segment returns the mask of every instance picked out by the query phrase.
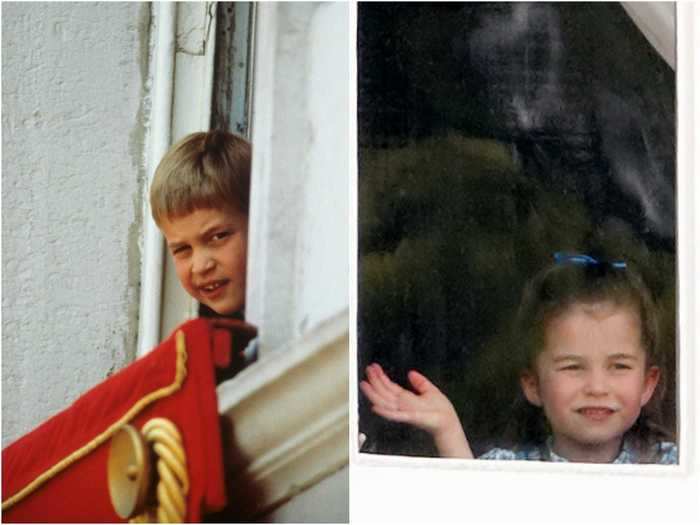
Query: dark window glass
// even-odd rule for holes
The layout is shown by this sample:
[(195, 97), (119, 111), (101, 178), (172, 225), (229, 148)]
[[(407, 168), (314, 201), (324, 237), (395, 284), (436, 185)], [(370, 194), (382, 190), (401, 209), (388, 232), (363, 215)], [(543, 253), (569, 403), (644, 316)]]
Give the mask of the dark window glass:
[[(660, 58), (618, 3), (359, 3), (358, 8), (359, 255), (358, 302), (358, 365), (361, 378), (368, 363), (379, 362), (393, 379), (405, 387), (407, 370), (417, 369), (430, 378), (453, 403), (477, 455), (496, 444), (506, 425), (518, 386), (510, 364), (517, 340), (510, 331), (524, 283), (552, 260), (552, 252), (570, 250), (625, 260), (639, 271), (660, 306), (666, 387), (661, 412), (665, 427), (675, 433), (676, 206), (675, 201), (676, 116), (674, 71)], [(430, 436), (409, 426), (387, 422), (371, 413), (366, 399), (360, 394), (360, 431), (369, 436), (363, 451), (415, 455), (435, 455)]]

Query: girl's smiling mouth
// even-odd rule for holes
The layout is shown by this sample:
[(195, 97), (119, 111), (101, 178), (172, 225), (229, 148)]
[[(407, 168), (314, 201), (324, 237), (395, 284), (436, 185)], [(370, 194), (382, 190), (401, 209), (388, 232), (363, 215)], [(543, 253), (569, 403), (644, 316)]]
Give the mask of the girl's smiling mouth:
[(576, 412), (580, 414), (586, 418), (593, 421), (603, 421), (616, 412), (616, 410), (612, 408), (606, 407), (594, 406), (589, 407), (584, 407), (576, 410)]

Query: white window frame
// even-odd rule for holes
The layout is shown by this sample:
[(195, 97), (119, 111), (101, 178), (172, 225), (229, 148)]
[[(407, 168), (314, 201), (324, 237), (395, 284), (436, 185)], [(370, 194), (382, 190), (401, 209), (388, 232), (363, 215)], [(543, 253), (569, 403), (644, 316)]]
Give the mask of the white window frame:
[(163, 238), (151, 216), (148, 193), (153, 175), (160, 160), (170, 146), (189, 133), (208, 129), (210, 120), (214, 63), (214, 49), (216, 29), (215, 2), (185, 2), (179, 3), (159, 2), (153, 4), (155, 42), (153, 46), (150, 101), (151, 111), (147, 165), (149, 180), (144, 190), (144, 235), (138, 355), (143, 355), (152, 349), (178, 325), (186, 319), (197, 316), (198, 304), (180, 286), (172, 260), (165, 252)]
[[(259, 327), (259, 360), (218, 387), (219, 412), (230, 420), (238, 461), (231, 475), (235, 487), (253, 478), (261, 496), (256, 501), (233, 502), (239, 519), (250, 519), (294, 497), (301, 502), (306, 494), (334, 494), (339, 505), (326, 507), (310, 500), (304, 513), (311, 507), (320, 521), (347, 520), (349, 483), (348, 346), (348, 218), (347, 121), (335, 122), (332, 132), (314, 141), (308, 135), (327, 130), (326, 114), (308, 94), (322, 82), (336, 103), (347, 109), (348, 75), (334, 78), (326, 71), (331, 51), (347, 59), (347, 42), (338, 31), (328, 32), (328, 26), (347, 31), (347, 3), (260, 3), (255, 8), (255, 87), (252, 118), (253, 155), (249, 232), (246, 319)], [(175, 38), (159, 40), (153, 55), (173, 49), (171, 139), (168, 145), (191, 132), (208, 129), (210, 120), (216, 22), (209, 4), (179, 3), (176, 8), (160, 6), (156, 18), (157, 31), (171, 31)], [(197, 315), (198, 304), (180, 288), (171, 259), (161, 252), (163, 271), (163, 299), (150, 296), (161, 312), (159, 340), (167, 336), (181, 322)], [(162, 148), (152, 148), (152, 170), (164, 152)], [(332, 187), (332, 197), (311, 207), (309, 200), (321, 198)], [(289, 504), (287, 513), (278, 509), (273, 517), (294, 516), (294, 506)], [(156, 96), (167, 97), (167, 90), (154, 92), (153, 108), (163, 104)], [(319, 167), (328, 167), (328, 177), (319, 177)], [(335, 249), (326, 253), (329, 242)], [(328, 139), (337, 142), (328, 148)], [(153, 223), (148, 212), (145, 221)]]
[[(695, 129), (700, 121), (700, 98), (697, 91), (700, 72), (700, 8), (688, 2), (677, 4), (677, 108), (678, 130), (677, 154), (678, 256), (678, 343), (680, 351), (678, 364), (679, 404), (679, 465), (608, 465), (391, 457), (360, 453), (353, 447), (350, 454), (353, 467), (353, 520), (378, 522), (402, 520), (441, 522), (461, 517), (470, 521), (515, 523), (532, 520), (541, 523), (559, 523), (563, 521), (621, 523), (658, 522), (700, 522), (700, 507), (697, 503), (700, 492), (700, 408), (696, 383), (700, 373), (700, 360), (696, 351), (700, 344), (697, 322), (700, 305), (700, 287), (697, 276), (700, 260), (700, 186), (696, 175), (699, 168), (695, 152), (700, 151), (700, 134)], [(351, 432), (357, 432), (357, 410), (351, 412)], [(351, 405), (357, 408), (357, 392), (351, 389)], [(351, 366), (352, 384), (356, 384), (356, 370)]]

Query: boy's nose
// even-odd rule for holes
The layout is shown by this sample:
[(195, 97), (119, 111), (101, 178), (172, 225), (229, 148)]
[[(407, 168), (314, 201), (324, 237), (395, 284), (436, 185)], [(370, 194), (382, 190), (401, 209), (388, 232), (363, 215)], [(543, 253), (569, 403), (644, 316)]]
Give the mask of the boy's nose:
[(195, 254), (192, 267), (192, 271), (196, 274), (205, 272), (209, 270), (214, 267), (214, 261), (208, 254), (204, 253)]

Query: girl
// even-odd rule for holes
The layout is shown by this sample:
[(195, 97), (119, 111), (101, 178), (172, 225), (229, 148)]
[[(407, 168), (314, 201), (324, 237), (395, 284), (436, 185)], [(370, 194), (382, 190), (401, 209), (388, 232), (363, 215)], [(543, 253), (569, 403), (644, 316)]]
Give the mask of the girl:
[[(660, 397), (661, 361), (658, 348), (658, 322), (651, 296), (639, 277), (622, 262), (604, 262), (589, 256), (556, 253), (554, 264), (540, 273), (526, 286), (516, 320), (519, 347), (514, 358), (520, 372), (521, 400), (516, 401), (513, 429), (520, 441), (508, 448), (494, 448), (479, 457), (485, 459), (510, 459), (607, 463), (677, 463), (677, 449), (654, 418), (650, 402), (655, 393)], [(408, 379), (415, 392), (404, 389), (389, 379), (377, 363), (366, 368), (367, 378), (359, 387), (372, 404), (372, 411), (389, 420), (411, 424), (430, 432), (441, 457), (474, 457), (453, 405), (445, 395), (425, 377), (416, 371), (409, 371)]]

